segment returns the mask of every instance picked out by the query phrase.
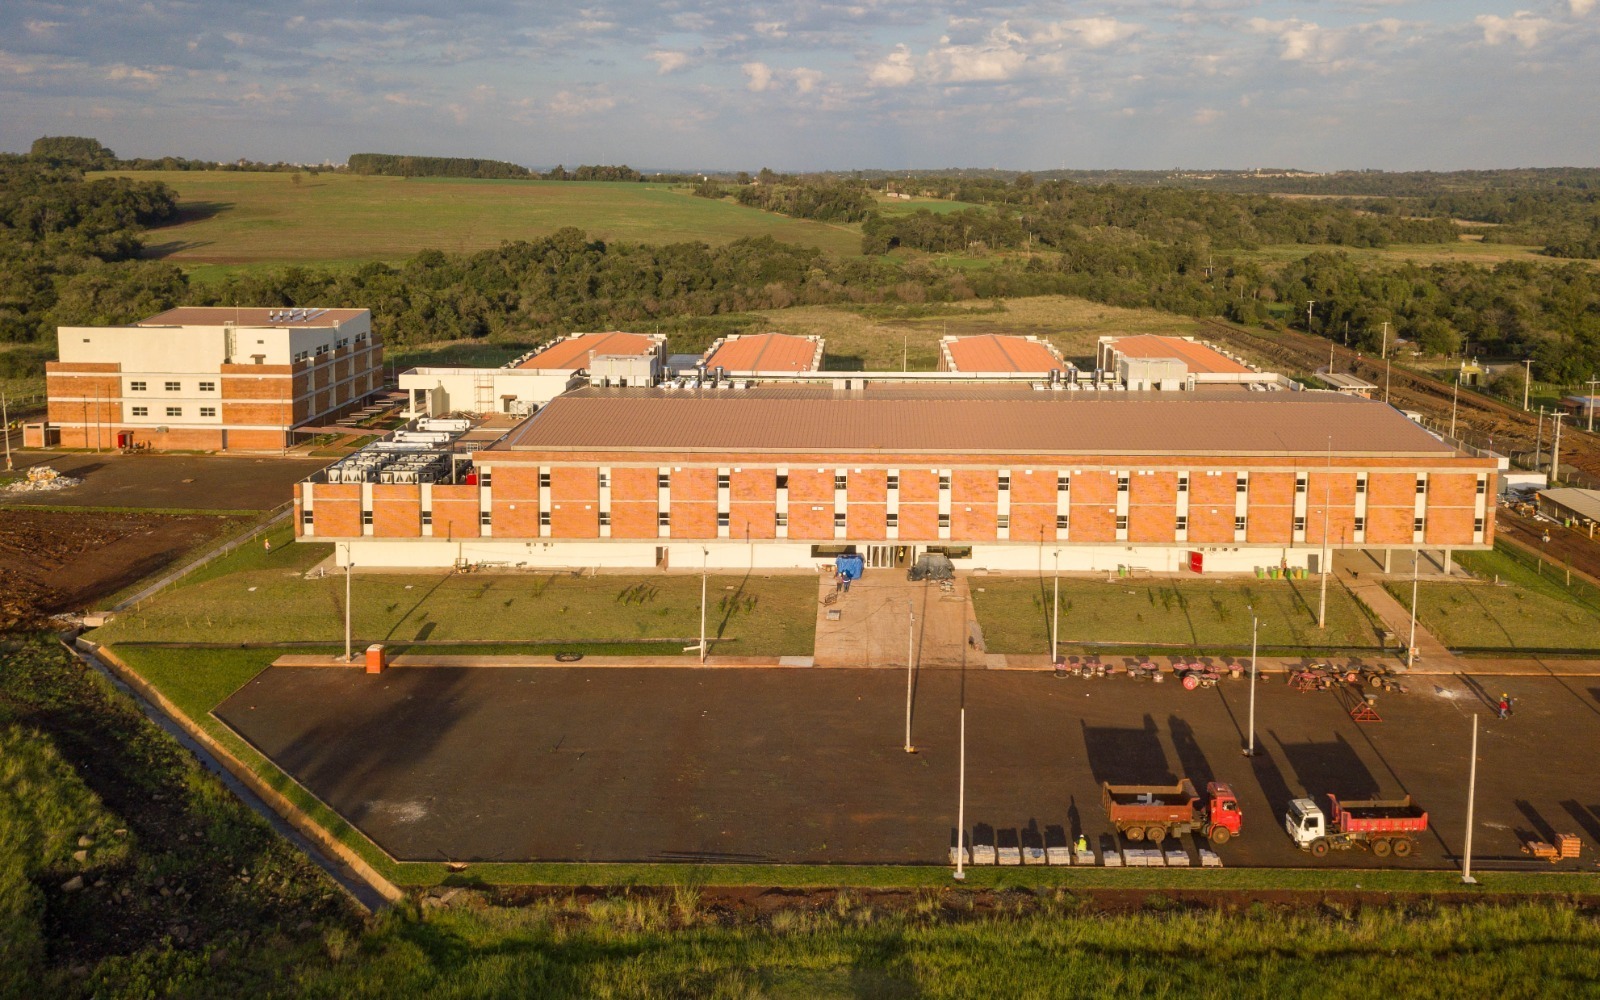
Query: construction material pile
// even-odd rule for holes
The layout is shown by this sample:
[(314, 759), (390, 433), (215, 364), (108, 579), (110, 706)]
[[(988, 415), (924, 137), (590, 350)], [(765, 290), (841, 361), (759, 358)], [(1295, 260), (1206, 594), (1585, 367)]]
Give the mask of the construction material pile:
[(50, 466), (36, 466), (27, 470), (25, 479), (7, 486), (5, 491), (13, 493), (38, 492), (53, 492), (81, 485), (82, 479), (63, 475)]

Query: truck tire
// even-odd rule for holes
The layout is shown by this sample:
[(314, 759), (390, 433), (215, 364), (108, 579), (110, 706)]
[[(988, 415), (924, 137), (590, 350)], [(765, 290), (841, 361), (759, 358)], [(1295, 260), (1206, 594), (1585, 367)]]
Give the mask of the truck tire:
[(1148, 841), (1158, 846), (1162, 844), (1168, 837), (1168, 831), (1163, 827), (1158, 825), (1146, 828), (1145, 835)]
[(1414, 848), (1414, 842), (1408, 838), (1395, 840), (1393, 844), (1393, 853), (1398, 857), (1406, 857), (1412, 855)]
[(1310, 853), (1315, 857), (1319, 858), (1326, 857), (1330, 850), (1330, 844), (1325, 838), (1319, 838), (1312, 841), (1309, 847)]
[(1380, 838), (1372, 842), (1371, 847), (1372, 853), (1377, 857), (1387, 857), (1391, 852), (1393, 846), (1389, 840)]
[(1129, 826), (1123, 832), (1124, 836), (1131, 842), (1138, 842), (1143, 840), (1145, 836), (1145, 831), (1143, 827), (1137, 826)]
[(1231, 833), (1227, 828), (1220, 825), (1216, 825), (1210, 828), (1208, 835), (1209, 841), (1214, 845), (1222, 845), (1228, 842), (1231, 837)]

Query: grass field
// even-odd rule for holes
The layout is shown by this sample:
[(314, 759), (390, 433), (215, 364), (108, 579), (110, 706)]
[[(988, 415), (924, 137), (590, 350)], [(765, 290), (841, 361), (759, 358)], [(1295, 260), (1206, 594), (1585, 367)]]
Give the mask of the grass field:
[[(1568, 590), (1555, 568), (1546, 566), (1543, 575), (1499, 545), (1493, 552), (1459, 552), (1456, 560), (1483, 582), (1422, 583), (1418, 587), (1418, 620), (1449, 647), (1470, 649), (1595, 650), (1600, 627), (1600, 594), (1579, 580)], [(1409, 610), (1412, 586), (1405, 581), (1392, 581), (1386, 587)]]
[(174, 171), (137, 173), (137, 179), (164, 181), (179, 193), (182, 221), (147, 233), (148, 254), (182, 265), (230, 265), (228, 269), (209, 267), (196, 275), (203, 280), (232, 272), (234, 264), (348, 264), (372, 260), (396, 262), (428, 248), (457, 252), (494, 248), (504, 241), (537, 239), (569, 225), (584, 229), (592, 239), (645, 243), (696, 241), (720, 244), (744, 237), (768, 236), (842, 255), (859, 255), (859, 229), (783, 217), (726, 202), (693, 197), (687, 190), (652, 184), (424, 179), (328, 174), (301, 177), (280, 173)]
[[(1376, 629), (1362, 607), (1338, 584), (1329, 585), (1326, 631), (1316, 629), (1317, 580), (1232, 582), (1172, 580), (1152, 581), (1120, 580), (1112, 583), (1078, 578), (1062, 578), (1060, 596), (1060, 644), (1069, 647), (1092, 646), (1099, 643), (1175, 645), (1190, 651), (1249, 649), (1253, 606), (1260, 616), (1259, 643), (1262, 648), (1378, 647)], [(988, 650), (1001, 653), (1049, 653), (1051, 636), (1052, 578), (972, 578), (972, 599)]]
[[(698, 576), (575, 576), (571, 573), (523, 574), (357, 574), (353, 587), (353, 630), (358, 643), (460, 640), (557, 643), (612, 642), (698, 638), (701, 584)], [(315, 557), (297, 545), (279, 546), (269, 556), (254, 546), (198, 573), (196, 581), (164, 593), (94, 633), (97, 642), (342, 642), (345, 582), (341, 574), (306, 581), (302, 574)], [(813, 643), (816, 583), (813, 576), (712, 576), (710, 583), (708, 628), (715, 654), (768, 656), (809, 654)], [(681, 655), (681, 646), (665, 642), (659, 653)]]

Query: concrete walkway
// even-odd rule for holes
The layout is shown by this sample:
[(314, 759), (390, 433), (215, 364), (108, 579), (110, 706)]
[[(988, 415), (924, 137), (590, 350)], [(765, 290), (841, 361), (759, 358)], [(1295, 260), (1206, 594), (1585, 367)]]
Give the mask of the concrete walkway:
[(831, 577), (820, 578), (814, 658), (818, 666), (905, 667), (909, 655), (921, 667), (961, 667), (970, 661), (978, 666), (977, 648), (968, 641), (975, 633), (970, 623), (975, 621), (965, 579), (952, 580), (948, 590), (936, 582), (910, 582), (900, 570), (868, 571), (864, 578), (853, 583), (849, 592), (831, 599), (835, 586)]
[[(1357, 599), (1373, 611), (1388, 630), (1394, 634), (1402, 659), (1406, 643), (1411, 634), (1411, 612), (1389, 593), (1380, 574), (1352, 570), (1348, 565), (1334, 565), (1334, 578)], [(1418, 622), (1415, 631), (1415, 646), (1419, 665), (1457, 672), (1446, 665), (1455, 663), (1457, 659), (1442, 642)]]

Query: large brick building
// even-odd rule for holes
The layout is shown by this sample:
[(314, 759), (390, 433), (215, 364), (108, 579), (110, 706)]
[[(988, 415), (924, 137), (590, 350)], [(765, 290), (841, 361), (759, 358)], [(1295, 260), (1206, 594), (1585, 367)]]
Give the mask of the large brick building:
[(59, 360), (47, 364), (48, 423), (27, 428), (28, 445), (105, 449), (134, 446), (165, 450), (279, 450), (292, 443), (294, 428), (331, 423), (381, 386), (382, 347), (372, 332), (369, 311), (362, 309), (295, 309), (180, 307), (128, 326), (59, 328)]
[(461, 473), (433, 483), (329, 482), (326, 473), (301, 483), (295, 498), (300, 535), (336, 542), (361, 565), (688, 566), (802, 568), (853, 545), (874, 565), (902, 565), (924, 550), (941, 549), (962, 567), (1000, 569), (1141, 567), (1162, 571), (1184, 569), (1198, 552), (1205, 570), (1240, 571), (1283, 564), (1315, 567), (1326, 531), (1331, 548), (1480, 550), (1492, 544), (1496, 463), (1457, 451), (1383, 403), (1331, 393), (1216, 389), (1186, 392), (1050, 393), (1005, 385), (875, 387), (844, 392), (819, 385), (688, 390), (584, 388), (562, 396), (460, 465)]

